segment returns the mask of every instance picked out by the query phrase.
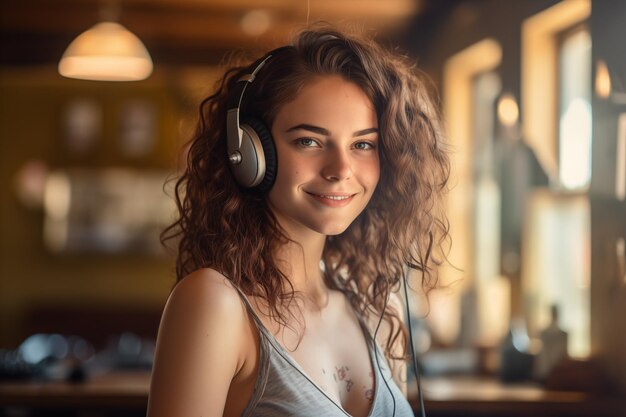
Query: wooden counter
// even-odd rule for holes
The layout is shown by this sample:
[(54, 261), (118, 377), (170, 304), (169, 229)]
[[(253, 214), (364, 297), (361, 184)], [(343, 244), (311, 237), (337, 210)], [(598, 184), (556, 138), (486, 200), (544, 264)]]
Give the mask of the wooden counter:
[[(547, 391), (533, 384), (504, 385), (493, 379), (473, 377), (456, 377), (452, 378), (423, 378), (423, 387), (426, 403), (427, 417), (476, 416), (566, 416), (625, 417), (626, 401), (614, 397), (593, 395), (581, 392), (569, 392)], [(145, 416), (149, 384), (149, 372), (117, 372), (90, 378), (89, 382), (78, 384), (55, 382), (0, 382), (0, 406), (7, 416), (22, 415), (29, 410), (38, 410), (40, 415), (46, 415), (46, 410), (70, 416)], [(417, 411), (417, 401), (412, 391), (410, 396), (412, 404)]]
[(150, 374), (146, 372), (129, 371), (109, 373), (93, 377), (83, 383), (53, 382), (0, 382), (0, 407), (12, 406), (35, 408), (101, 408), (145, 410), (149, 389)]
[[(457, 377), (423, 378), (423, 389), (426, 410), (429, 417), (474, 416), (531, 416), (535, 417), (552, 416), (626, 417), (626, 401), (613, 396), (592, 394), (581, 392), (549, 391), (534, 383), (504, 384), (493, 378), (484, 378), (472, 376), (457, 376)], [(414, 390), (408, 395), (415, 411), (419, 408)]]

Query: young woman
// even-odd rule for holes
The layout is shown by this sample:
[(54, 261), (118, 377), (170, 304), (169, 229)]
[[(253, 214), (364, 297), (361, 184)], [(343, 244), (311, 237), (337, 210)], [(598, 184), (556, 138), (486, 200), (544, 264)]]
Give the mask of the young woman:
[(150, 392), (148, 416), (413, 416), (406, 396), (406, 335), (397, 291), (409, 267), (421, 271), (422, 286), (426, 291), (435, 285), (441, 244), (447, 236), (446, 220), (440, 207), (441, 193), (445, 189), (449, 168), (440, 133), (438, 115), (425, 86), (408, 60), (389, 53), (370, 40), (324, 27), (303, 31), (292, 45), (272, 51), (252, 64), (229, 69), (213, 94), (202, 103), (199, 126), (189, 148), (186, 170), (177, 183), (176, 194), (180, 217), (166, 232), (165, 238), (178, 238), (177, 283), (168, 300), (160, 326)]

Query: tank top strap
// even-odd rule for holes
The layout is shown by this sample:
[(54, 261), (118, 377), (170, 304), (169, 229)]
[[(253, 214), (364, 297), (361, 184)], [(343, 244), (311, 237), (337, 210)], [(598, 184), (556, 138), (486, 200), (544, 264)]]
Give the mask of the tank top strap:
[(238, 286), (233, 284), (233, 287), (237, 290), (247, 309), (251, 315), (256, 324), (259, 331), (265, 333), (269, 332), (256, 312), (247, 296)]
[(247, 310), (253, 319), (259, 332), (260, 341), (259, 350), (259, 368), (257, 377), (252, 395), (247, 405), (242, 414), (242, 417), (251, 417), (255, 415), (255, 410), (265, 394), (266, 388), (269, 382), (269, 378), (271, 363), (269, 341), (267, 331), (246, 295), (238, 286), (233, 284), (244, 304)]

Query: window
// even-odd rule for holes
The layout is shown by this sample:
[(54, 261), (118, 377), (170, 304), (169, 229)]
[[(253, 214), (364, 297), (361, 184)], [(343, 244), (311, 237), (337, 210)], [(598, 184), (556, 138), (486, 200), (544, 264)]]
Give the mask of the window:
[(559, 180), (560, 187), (570, 190), (586, 189), (589, 185), (591, 177), (591, 148), (592, 126), (591, 101), (591, 38), (588, 30), (584, 27), (568, 31), (564, 34), (559, 50), (559, 126), (558, 130)]
[(573, 357), (586, 357), (590, 352), (590, 211), (587, 190), (591, 177), (591, 39), (584, 23), (590, 14), (590, 1), (562, 2), (526, 20), (523, 26), (522, 91), (524, 133), (551, 175), (551, 187), (533, 192), (528, 199), (525, 211), (522, 252), (522, 289), (524, 309), (530, 335), (535, 336), (550, 323), (550, 306), (557, 305), (560, 311), (559, 325), (569, 333), (568, 352)]

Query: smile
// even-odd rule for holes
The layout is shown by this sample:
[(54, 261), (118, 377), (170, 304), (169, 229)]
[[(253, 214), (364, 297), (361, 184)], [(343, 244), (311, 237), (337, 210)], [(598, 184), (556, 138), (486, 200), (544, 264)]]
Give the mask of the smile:
[(344, 200), (349, 198), (352, 196), (339, 196), (323, 195), (319, 195), (319, 197), (335, 200)]
[(353, 198), (356, 194), (341, 194), (337, 195), (329, 194), (317, 194), (309, 192), (305, 192), (312, 197), (317, 201), (325, 205), (332, 207), (342, 207), (350, 203)]

